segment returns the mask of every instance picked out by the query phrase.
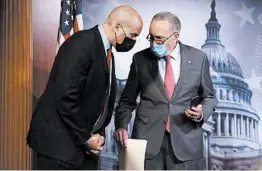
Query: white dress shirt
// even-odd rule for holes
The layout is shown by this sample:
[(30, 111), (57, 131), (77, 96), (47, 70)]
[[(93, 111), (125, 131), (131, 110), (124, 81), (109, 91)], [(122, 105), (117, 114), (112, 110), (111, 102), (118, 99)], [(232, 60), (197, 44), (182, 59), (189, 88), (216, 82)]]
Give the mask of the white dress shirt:
[[(180, 47), (179, 43), (178, 43), (175, 49), (170, 53), (171, 57), (171, 63), (174, 76), (175, 83), (177, 84), (178, 78), (179, 80), (180, 74), (181, 60)], [(166, 62), (165, 58), (161, 58), (158, 62), (159, 72), (163, 80), (164, 83), (166, 68)]]

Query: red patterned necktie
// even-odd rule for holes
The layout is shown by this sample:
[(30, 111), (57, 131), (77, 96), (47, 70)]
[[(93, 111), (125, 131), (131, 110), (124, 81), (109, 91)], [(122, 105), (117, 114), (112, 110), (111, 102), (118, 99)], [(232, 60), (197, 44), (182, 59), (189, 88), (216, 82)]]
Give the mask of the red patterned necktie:
[(112, 56), (112, 52), (110, 47), (107, 51), (107, 62), (108, 68), (110, 68), (110, 64)]
[[(165, 89), (167, 94), (169, 98), (170, 100), (172, 96), (175, 88), (176, 84), (175, 85), (174, 75), (171, 63), (171, 56), (169, 55), (165, 57), (166, 61), (166, 67), (164, 83)], [(170, 131), (170, 115), (169, 113), (167, 122), (166, 127), (166, 129), (169, 133)]]

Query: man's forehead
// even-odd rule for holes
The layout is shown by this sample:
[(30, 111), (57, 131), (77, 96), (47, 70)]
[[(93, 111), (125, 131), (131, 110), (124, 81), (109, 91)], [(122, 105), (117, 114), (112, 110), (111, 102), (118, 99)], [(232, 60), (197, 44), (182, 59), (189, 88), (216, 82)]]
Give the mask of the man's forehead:
[(164, 20), (155, 20), (157, 21), (152, 21), (151, 23), (149, 32), (152, 34), (156, 35), (157, 33), (157, 36), (164, 36), (168, 34), (170, 34), (171, 30), (170, 29), (170, 23), (168, 21)]
[(154, 27), (158, 27), (169, 28), (170, 26), (170, 22), (166, 20), (154, 20), (151, 22), (151, 26)]
[(131, 21), (129, 21), (128, 25), (130, 34), (134, 35), (135, 37), (139, 35), (142, 29), (142, 25), (143, 25), (137, 18), (133, 18), (133, 20)]
[(141, 28), (130, 28), (130, 35), (132, 35), (134, 37), (140, 36), (139, 35), (141, 31)]

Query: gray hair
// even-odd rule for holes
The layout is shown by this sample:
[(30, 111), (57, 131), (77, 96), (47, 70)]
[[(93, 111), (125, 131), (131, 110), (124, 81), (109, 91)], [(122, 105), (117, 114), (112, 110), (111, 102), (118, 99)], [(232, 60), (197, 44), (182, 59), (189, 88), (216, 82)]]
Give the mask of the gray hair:
[(180, 32), (181, 28), (181, 23), (179, 18), (174, 14), (170, 12), (160, 12), (154, 15), (152, 20), (166, 20), (170, 22), (171, 26), (171, 30), (174, 31)]

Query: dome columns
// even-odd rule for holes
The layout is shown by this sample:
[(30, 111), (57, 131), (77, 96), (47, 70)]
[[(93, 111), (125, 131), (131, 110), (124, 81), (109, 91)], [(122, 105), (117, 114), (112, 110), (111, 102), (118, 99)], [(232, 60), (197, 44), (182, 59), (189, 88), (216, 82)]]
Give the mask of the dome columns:
[(228, 87), (226, 88), (222, 87), (216, 88), (218, 87), (214, 87), (215, 96), (217, 97), (219, 101), (227, 101), (234, 102), (242, 104), (249, 106), (251, 106), (251, 98), (252, 94), (247, 90), (241, 89), (237, 89), (234, 87)]
[(258, 140), (258, 121), (250, 117), (239, 114), (231, 113), (220, 112), (216, 112), (212, 117), (214, 122), (215, 122), (214, 136), (225, 136), (229, 137), (229, 136), (242, 138), (249, 139), (256, 141)]

